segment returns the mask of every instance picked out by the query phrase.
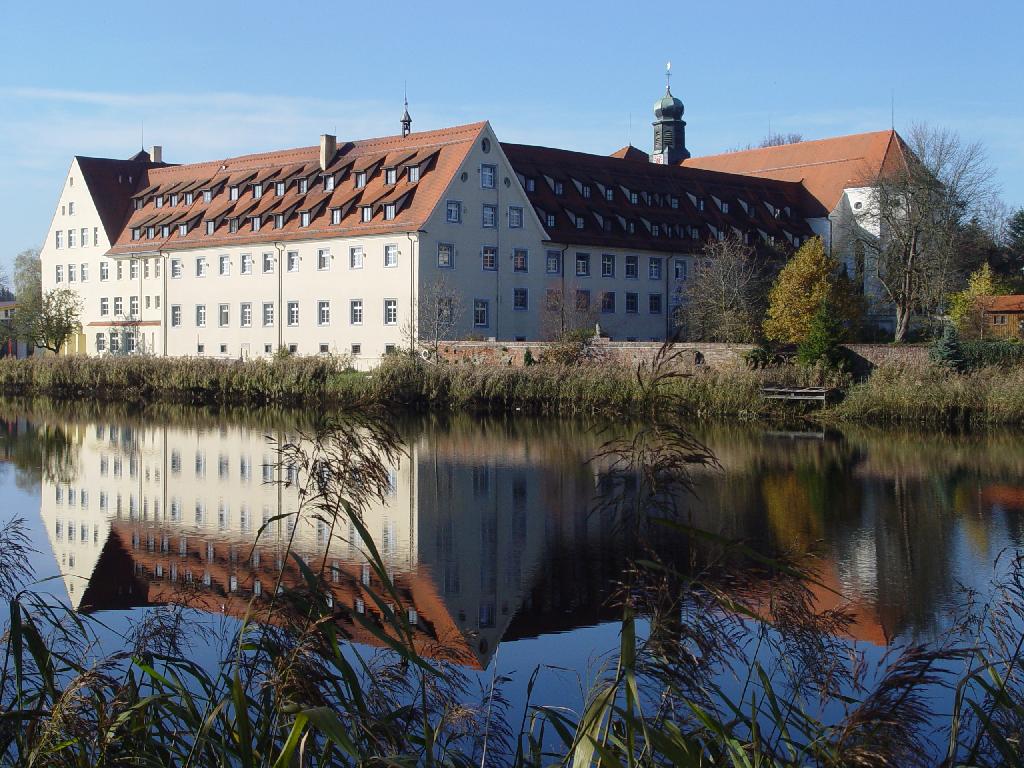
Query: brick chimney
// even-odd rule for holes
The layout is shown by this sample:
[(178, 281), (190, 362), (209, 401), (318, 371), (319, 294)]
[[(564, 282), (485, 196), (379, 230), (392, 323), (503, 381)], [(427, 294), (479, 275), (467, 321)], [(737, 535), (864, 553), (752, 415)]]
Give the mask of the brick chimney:
[(337, 143), (336, 136), (328, 134), (322, 134), (320, 137), (320, 147), (319, 160), (321, 171), (326, 169), (335, 155)]
[(153, 145), (149, 153), (150, 157), (150, 161), (153, 163), (162, 163), (162, 145)]

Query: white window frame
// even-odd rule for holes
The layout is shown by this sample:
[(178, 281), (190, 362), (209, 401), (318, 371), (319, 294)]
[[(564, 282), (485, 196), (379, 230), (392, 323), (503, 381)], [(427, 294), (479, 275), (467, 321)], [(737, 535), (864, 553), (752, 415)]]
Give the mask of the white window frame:
[(363, 311), (363, 299), (352, 299), (350, 302), (350, 325), (354, 325), (361, 326), (363, 323), (364, 312)]
[(385, 298), (383, 304), (384, 310), (383, 314), (385, 326), (396, 326), (398, 323), (398, 300), (393, 298)]
[(318, 326), (323, 327), (330, 326), (331, 322), (331, 309), (329, 300), (318, 300), (317, 305), (317, 318)]

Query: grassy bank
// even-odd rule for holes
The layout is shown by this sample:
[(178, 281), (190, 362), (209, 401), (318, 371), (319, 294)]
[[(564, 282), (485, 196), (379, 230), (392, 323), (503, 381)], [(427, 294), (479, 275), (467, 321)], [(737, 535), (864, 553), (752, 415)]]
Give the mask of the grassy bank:
[[(0, 361), (0, 395), (139, 404), (178, 403), (197, 405), (298, 406), (375, 402), (411, 410), (519, 412), (569, 415), (638, 416), (643, 412), (644, 389), (632, 368), (604, 363), (518, 367), (459, 364), (430, 364), (397, 354), (370, 374), (354, 371), (329, 357), (299, 357), (239, 362), (196, 358), (43, 358)], [(846, 387), (843, 401), (822, 411), (813, 405), (799, 410), (762, 399), (759, 389), (766, 385), (819, 385), (825, 382), (821, 372), (792, 366), (753, 372), (740, 366), (702, 370), (663, 381), (660, 386), (694, 418), (757, 420), (779, 419), (797, 413), (826, 422), (965, 424), (1024, 424), (1024, 366), (990, 366), (963, 375), (927, 364), (886, 363), (858, 384), (836, 376), (826, 383)]]

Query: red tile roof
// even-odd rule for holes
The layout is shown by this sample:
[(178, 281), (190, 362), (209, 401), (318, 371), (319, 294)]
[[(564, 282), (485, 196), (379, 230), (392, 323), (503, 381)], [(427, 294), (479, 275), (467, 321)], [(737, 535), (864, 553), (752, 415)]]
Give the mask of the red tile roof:
[(907, 148), (895, 130), (873, 132), (700, 157), (692, 157), (682, 162), (683, 166), (802, 183), (813, 196), (830, 212), (841, 200), (844, 188), (864, 186), (893, 164), (902, 162)]
[[(502, 147), (521, 180), (527, 182), (527, 194), (553, 242), (674, 252), (691, 251), (715, 236), (716, 230), (749, 234), (753, 243), (774, 237), (778, 245), (786, 245), (792, 237), (807, 238), (813, 234), (804, 218), (826, 213), (800, 184), (682, 167), (635, 161), (626, 150), (620, 158), (541, 147), (502, 143)], [(581, 229), (575, 223), (580, 216), (584, 221)], [(554, 215), (554, 224), (548, 224), (548, 215)], [(553, 188), (560, 182), (561, 194)]]
[(1024, 295), (1006, 295), (991, 297), (986, 303), (985, 313), (1024, 313)]
[(144, 178), (148, 169), (162, 166), (148, 163), (148, 155), (140, 153), (146, 160), (122, 160), (76, 156), (85, 183), (96, 207), (107, 238), (112, 243), (116, 241), (122, 225), (131, 210), (131, 196)]
[[(414, 231), (422, 227), (486, 123), (480, 122), (446, 129), (340, 143), (325, 172), (320, 170), (318, 146), (249, 155), (210, 162), (150, 168), (137, 179), (134, 196), (142, 201), (140, 209), (131, 211), (130, 201), (115, 230), (111, 255), (266, 242), (270, 228), (273, 240), (290, 241), (330, 237)], [(385, 200), (401, 202), (393, 220), (386, 221), (376, 207), (372, 221), (364, 222), (356, 205), (342, 206), (343, 202)], [(420, 180), (409, 183), (407, 173), (399, 173), (397, 184), (386, 184), (382, 170), (390, 163), (414, 163), (420, 166)], [(173, 191), (197, 189), (190, 207), (182, 194), (177, 206), (156, 207), (156, 199)], [(252, 198), (252, 183), (269, 180), (259, 201)], [(367, 170), (367, 186), (356, 189), (354, 170)], [(324, 189), (322, 179), (324, 172), (335, 176), (335, 188), (330, 193)], [(332, 224), (330, 207), (343, 207), (341, 224)], [(312, 211), (310, 225), (301, 228), (298, 211)], [(288, 180), (284, 196), (277, 199), (273, 183)], [(286, 214), (283, 228), (273, 228), (273, 214)], [(261, 215), (261, 231), (253, 232), (249, 217)], [(200, 190), (214, 188), (212, 202), (205, 203)], [(215, 233), (206, 235), (206, 220), (216, 221)], [(238, 185), (238, 201), (229, 200), (229, 188)], [(297, 180), (307, 179), (307, 192), (299, 193)], [(189, 232), (180, 236), (177, 225), (188, 222)], [(231, 233), (229, 220), (239, 218), (237, 231)], [(171, 225), (168, 237), (161, 236), (160, 225)], [(156, 226), (153, 239), (146, 236), (148, 226)], [(135, 228), (141, 228), (140, 239), (132, 239)]]

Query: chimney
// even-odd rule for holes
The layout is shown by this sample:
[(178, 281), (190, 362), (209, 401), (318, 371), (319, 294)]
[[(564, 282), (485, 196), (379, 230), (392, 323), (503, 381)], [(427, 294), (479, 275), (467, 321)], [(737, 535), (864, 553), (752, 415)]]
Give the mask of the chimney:
[(321, 171), (326, 169), (336, 153), (336, 136), (328, 134), (322, 134), (320, 137), (320, 151), (319, 160)]
[(150, 157), (150, 161), (153, 163), (162, 163), (162, 145), (153, 145), (149, 153)]

